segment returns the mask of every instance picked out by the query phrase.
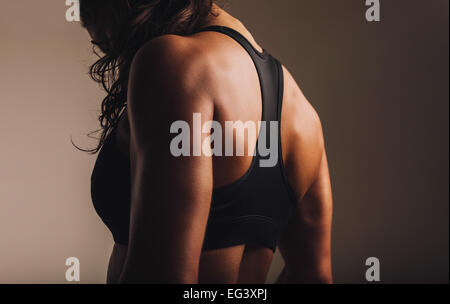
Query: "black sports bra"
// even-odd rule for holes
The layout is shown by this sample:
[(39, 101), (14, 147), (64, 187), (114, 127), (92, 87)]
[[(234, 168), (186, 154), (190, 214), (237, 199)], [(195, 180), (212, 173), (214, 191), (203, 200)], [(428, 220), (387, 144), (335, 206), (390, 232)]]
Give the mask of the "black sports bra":
[[(264, 159), (256, 149), (250, 168), (241, 178), (227, 186), (213, 189), (211, 207), (202, 251), (229, 247), (243, 244), (256, 243), (269, 248), (275, 251), (279, 237), (293, 210), (296, 200), (293, 190), (289, 186), (282, 161), (280, 127), (278, 131), (278, 160), (274, 167), (260, 167), (260, 160)], [(118, 149), (116, 141), (116, 126), (108, 136), (97, 158), (91, 178), (91, 195), (94, 206), (99, 216), (112, 233), (115, 242), (127, 245), (129, 236), (131, 183), (129, 160)], [(270, 121), (278, 121), (280, 126), (284, 82), (281, 64), (266, 51), (260, 52), (253, 47), (240, 33), (230, 28), (219, 26), (212, 26), (200, 30), (220, 32), (233, 38), (247, 50), (255, 64), (259, 77), (262, 93), (262, 121), (266, 123), (266, 134), (270, 134)]]

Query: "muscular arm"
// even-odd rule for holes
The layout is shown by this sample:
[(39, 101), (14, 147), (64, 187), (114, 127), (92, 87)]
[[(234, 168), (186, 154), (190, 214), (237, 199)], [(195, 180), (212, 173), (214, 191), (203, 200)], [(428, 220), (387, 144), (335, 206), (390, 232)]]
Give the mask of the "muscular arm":
[(330, 248), (332, 211), (332, 198), (328, 166), (321, 121), (317, 113), (309, 102), (288, 70), (284, 67), (285, 86), (282, 117), (283, 121), (282, 130), (285, 139), (283, 148), (287, 155), (283, 155), (287, 165), (286, 172), (290, 183), (297, 196), (297, 204), (291, 217), (280, 238), (279, 248), (286, 265), (277, 283), (327, 283), (332, 281), (331, 268)]
[(304, 197), (299, 201), (289, 222), (282, 235), (279, 246), (280, 251), (285, 261), (286, 266), (279, 278), (277, 283), (332, 283), (331, 258), (331, 233), (332, 211), (332, 198), (330, 180), (327, 159), (325, 151), (323, 152), (317, 177)]
[(129, 245), (125, 264), (118, 283), (197, 283), (200, 256), (210, 205), (212, 190), (212, 161), (210, 157), (173, 157), (170, 152), (170, 142), (174, 136), (169, 133), (172, 122), (180, 120), (187, 122), (191, 128), (190, 141), (192, 146), (193, 113), (202, 113), (202, 122), (213, 118), (213, 103), (199, 83), (204, 83), (203, 74), (194, 68), (191, 63), (178, 58), (190, 58), (181, 45), (169, 37), (148, 44), (137, 53), (131, 69), (128, 95), (128, 111), (130, 126), (130, 148), (132, 191)]

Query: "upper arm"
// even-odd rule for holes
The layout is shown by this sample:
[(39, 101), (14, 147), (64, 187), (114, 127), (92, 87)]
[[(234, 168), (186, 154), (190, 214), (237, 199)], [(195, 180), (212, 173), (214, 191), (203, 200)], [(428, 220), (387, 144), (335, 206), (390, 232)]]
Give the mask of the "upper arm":
[(300, 283), (312, 283), (317, 282), (326, 283), (332, 281), (331, 262), (331, 235), (332, 213), (332, 196), (327, 157), (325, 151), (323, 151), (317, 176), (310, 188), (304, 196), (301, 201), (298, 202), (290, 219), (282, 234), (279, 245), (280, 251), (285, 261), (288, 281)]
[[(137, 53), (131, 68), (128, 95), (128, 111), (130, 127), (131, 186), (131, 201), (130, 235), (127, 258), (121, 278), (121, 282), (195, 282), (210, 205), (212, 190), (212, 159), (206, 156), (194, 157), (174, 157), (170, 151), (170, 143), (174, 136), (170, 134), (170, 125), (176, 121), (185, 121), (189, 126), (188, 141), (192, 148), (193, 113), (201, 113), (203, 122), (213, 118), (213, 106), (200, 71), (188, 61), (190, 54), (185, 47), (172, 37), (168, 37), (147, 45)], [(209, 136), (203, 133), (203, 137)]]
[(286, 161), (286, 173), (293, 189), (297, 196), (297, 203), (292, 215), (280, 238), (279, 248), (286, 264), (286, 270), (292, 282), (306, 282), (331, 281), (331, 259), (330, 255), (331, 239), (332, 201), (330, 178), (321, 122), (316, 112), (298, 87), (291, 75), (285, 69), (286, 86), (283, 106), (286, 113), (285, 130), (289, 143)]

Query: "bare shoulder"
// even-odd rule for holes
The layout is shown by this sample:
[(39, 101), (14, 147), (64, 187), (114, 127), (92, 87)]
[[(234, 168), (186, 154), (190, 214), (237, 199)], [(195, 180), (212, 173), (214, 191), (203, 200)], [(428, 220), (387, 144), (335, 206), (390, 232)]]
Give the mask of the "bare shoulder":
[(146, 77), (154, 75), (159, 80), (158, 83), (170, 83), (172, 87), (181, 86), (186, 89), (193, 88), (200, 89), (199, 84), (205, 84), (209, 77), (213, 76), (213, 72), (207, 50), (199, 46), (191, 37), (187, 37), (175, 35), (163, 35), (148, 42), (141, 47), (136, 54), (131, 65), (130, 76), (140, 75)]
[[(174, 35), (164, 35), (150, 41), (141, 47), (136, 54), (131, 65), (128, 87), (128, 95), (129, 117), (130, 123), (138, 124), (138, 121), (148, 121), (149, 116), (160, 124), (178, 120), (189, 121), (189, 117), (193, 118), (191, 113), (203, 113), (206, 118), (213, 110), (213, 97), (210, 89), (214, 74), (203, 49), (197, 46), (191, 38)], [(148, 125), (144, 125), (140, 128), (148, 128)]]
[(291, 122), (294, 130), (300, 136), (306, 137), (310, 140), (309, 144), (315, 142), (319, 149), (323, 145), (322, 128), (320, 117), (306, 97), (294, 78), (287, 68), (283, 66), (284, 78), (285, 79), (284, 98), (283, 106), (290, 110), (291, 118), (288, 123)]
[(283, 134), (288, 140), (283, 143), (285, 162), (290, 165), (286, 167), (288, 177), (292, 185), (293, 184), (299, 198), (303, 196), (314, 181), (318, 173), (320, 166), (324, 149), (324, 141), (321, 121), (318, 114), (306, 97), (287, 68), (283, 67), (285, 83), (284, 92), (282, 118), (282, 130)]
[(209, 89), (211, 80), (209, 68), (201, 49), (197, 46), (187, 37), (172, 35), (164, 35), (150, 41), (141, 47), (136, 54), (131, 65), (128, 86), (128, 116), (132, 131), (141, 133), (136, 138), (136, 143), (144, 146), (152, 144), (143, 140), (147, 137), (145, 133), (156, 129), (165, 128), (169, 129), (171, 123), (180, 120), (190, 122), (192, 118), (192, 113), (201, 113), (204, 118), (212, 117), (214, 107), (212, 95)]

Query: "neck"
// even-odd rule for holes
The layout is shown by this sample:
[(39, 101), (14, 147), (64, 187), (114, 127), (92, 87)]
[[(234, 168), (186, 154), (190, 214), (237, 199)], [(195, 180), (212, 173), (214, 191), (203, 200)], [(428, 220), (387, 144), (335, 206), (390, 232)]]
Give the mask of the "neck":
[(237, 19), (232, 16), (225, 10), (221, 8), (221, 7), (214, 3), (211, 12), (209, 16), (205, 21), (203, 25), (203, 27), (218, 25), (231, 27), (242, 26), (242, 23)]

